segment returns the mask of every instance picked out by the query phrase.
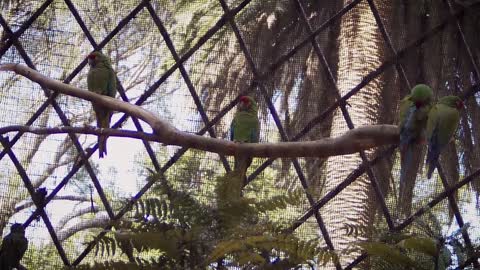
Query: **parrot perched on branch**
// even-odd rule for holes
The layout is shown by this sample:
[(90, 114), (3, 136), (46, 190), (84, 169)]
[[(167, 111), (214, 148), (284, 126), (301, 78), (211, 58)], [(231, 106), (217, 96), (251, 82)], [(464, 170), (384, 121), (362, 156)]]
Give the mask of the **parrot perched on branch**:
[[(108, 96), (115, 98), (117, 91), (117, 86), (116, 77), (111, 64), (109, 57), (96, 50), (87, 56), (90, 67), (87, 78), (88, 90), (95, 93)], [(99, 105), (92, 104), (96, 115), (98, 128), (109, 128), (113, 111)], [(103, 158), (107, 153), (106, 143), (107, 137), (105, 134), (98, 137), (99, 158)]]
[(421, 146), (425, 139), (425, 128), (427, 121), (428, 113), (431, 107), (433, 96), (433, 92), (431, 88), (424, 84), (419, 84), (412, 88), (411, 93), (401, 100), (400, 105), (400, 119), (399, 123), (400, 133), (400, 141), (399, 145), (401, 158), (400, 185), (399, 190), (399, 202), (407, 215), (409, 215), (412, 196), (418, 169), (421, 162), (422, 150)]
[(37, 203), (40, 207), (44, 207), (45, 205), (45, 200), (47, 193), (47, 191), (45, 187), (41, 187), (36, 189), (32, 199), (33, 199), (33, 201)]
[(21, 260), (28, 247), (28, 241), (25, 237), (25, 231), (22, 224), (16, 223), (11, 226), (11, 232), (3, 239), (0, 250), (0, 270), (10, 270), (15, 268), (20, 269), (26, 269), (19, 264)]
[[(234, 116), (233, 120), (230, 127), (230, 140), (241, 143), (257, 143), (259, 140), (260, 126), (258, 116), (258, 109), (256, 101), (251, 96), (242, 96), (238, 105), (238, 109)], [(249, 156), (235, 156), (234, 170), (240, 172), (244, 179), (246, 178), (246, 172), (249, 166), (251, 165), (253, 158)]]
[[(33, 193), (32, 199), (37, 205), (37, 206), (42, 208), (46, 206), (45, 203), (46, 198), (47, 194), (47, 191), (45, 187), (41, 187), (36, 189), (34, 195)], [(36, 222), (40, 221), (40, 219), (41, 215), (39, 213), (36, 217)]]
[(426, 161), (427, 167), (427, 177), (430, 179), (434, 170), (438, 164), (438, 160), (441, 152), (445, 146), (449, 143), (456, 131), (460, 120), (460, 111), (463, 107), (463, 102), (458, 96), (446, 96), (441, 98), (438, 102), (430, 111), (428, 115), (427, 129), (428, 145), (428, 149)]

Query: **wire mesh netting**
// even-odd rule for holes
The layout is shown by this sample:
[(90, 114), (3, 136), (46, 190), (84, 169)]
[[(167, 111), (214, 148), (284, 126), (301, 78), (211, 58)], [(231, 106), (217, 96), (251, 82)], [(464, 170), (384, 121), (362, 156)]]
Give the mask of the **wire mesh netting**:
[[(110, 56), (118, 81), (118, 99), (149, 110), (184, 132), (228, 140), (230, 127), (240, 96), (249, 95), (257, 99), (261, 127), (260, 142), (310, 141), (339, 136), (351, 129), (367, 125), (397, 124), (399, 101), (418, 83), (429, 84), (434, 90), (435, 99), (448, 95), (459, 95), (464, 103), (457, 132), (445, 148), (432, 178), (426, 179), (422, 161), (417, 175), (400, 197), (400, 156), (395, 145), (378, 147), (354, 154), (329, 157), (255, 158), (248, 171), (244, 196), (260, 200), (299, 193), (299, 203), (274, 211), (264, 213), (265, 218), (281, 224), (284, 231), (306, 241), (313, 240), (323, 249), (337, 252), (340, 258), (323, 267), (333, 269), (376, 268), (375, 261), (362, 251), (347, 252), (355, 242), (374, 238), (379, 232), (420, 234), (422, 227), (439, 241), (449, 239), (450, 269), (479, 269), (479, 148), (478, 93), (479, 87), (480, 5), (473, 1), (382, 1), (378, 0), (328, 1), (197, 0), (189, 1), (10, 0), (0, 2), (0, 64), (20, 63), (56, 80), (87, 90), (87, 55), (97, 49)], [(12, 223), (20, 222), (25, 227), (30, 246), (21, 263), (34, 269), (57, 269), (113, 259), (141, 263), (123, 246), (122, 253), (105, 257), (98, 255), (98, 246), (105, 246), (104, 236), (132, 218), (132, 207), (158, 197), (165, 185), (177, 192), (185, 192), (206, 208), (215, 204), (217, 179), (232, 169), (233, 157), (143, 140), (111, 136), (108, 140), (108, 157), (97, 158), (97, 136), (85, 133), (36, 134), (7, 128), (22, 126), (40, 128), (68, 126), (81, 127), (95, 126), (95, 115), (89, 101), (60, 94), (14, 73), (0, 72), (1, 141), (0, 164), (0, 226), (6, 236)], [(151, 132), (152, 128), (142, 120), (116, 111), (111, 120), (112, 128)], [(221, 264), (234, 268), (243, 265), (228, 257), (200, 267), (222, 270)], [(43, 187), (48, 195), (43, 203), (31, 199)], [(160, 212), (143, 217), (153, 224)], [(141, 258), (155, 258), (160, 255), (153, 251)], [(310, 264), (321, 269), (321, 259), (316, 259)], [(273, 255), (263, 263), (274, 265)], [(418, 153), (424, 158), (424, 146)], [(152, 171), (161, 177), (149, 177)]]

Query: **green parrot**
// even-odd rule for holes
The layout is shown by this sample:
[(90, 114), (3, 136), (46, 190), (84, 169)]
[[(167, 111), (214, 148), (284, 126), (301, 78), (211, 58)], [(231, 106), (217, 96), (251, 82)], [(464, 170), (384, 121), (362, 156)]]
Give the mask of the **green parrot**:
[[(230, 140), (241, 143), (257, 143), (259, 140), (260, 126), (258, 116), (258, 109), (256, 101), (251, 96), (242, 96), (238, 105), (238, 109), (234, 117), (230, 127)], [(234, 163), (234, 170), (242, 173), (244, 180), (246, 177), (246, 171), (251, 164), (253, 159), (252, 157), (236, 156)]]
[(422, 150), (421, 145), (425, 140), (425, 128), (427, 121), (428, 113), (432, 105), (433, 93), (432, 89), (427, 85), (423, 84), (419, 84), (412, 88), (411, 93), (401, 100), (400, 105), (399, 125), (400, 133), (400, 141), (399, 145), (401, 158), (400, 185), (399, 190), (399, 202), (407, 215), (409, 215), (412, 196), (416, 177), (419, 166), (421, 162), (421, 156)]
[(446, 96), (441, 98), (438, 102), (430, 111), (428, 115), (427, 129), (428, 147), (426, 162), (428, 168), (427, 171), (427, 177), (430, 179), (434, 170), (438, 164), (438, 159), (443, 148), (449, 143), (456, 131), (460, 120), (460, 111), (463, 107), (463, 101), (457, 96)]
[(15, 268), (20, 269), (26, 269), (19, 264), (21, 260), (28, 247), (28, 241), (25, 237), (25, 231), (22, 224), (16, 223), (11, 226), (11, 232), (3, 239), (0, 250), (0, 270), (10, 270)]
[[(105, 55), (98, 51), (93, 51), (88, 57), (88, 62), (90, 66), (87, 79), (88, 86), (88, 90), (95, 93), (108, 96), (115, 98), (117, 92), (116, 77), (109, 58)], [(98, 128), (109, 128), (112, 115), (112, 111), (99, 105), (92, 104), (96, 115)], [(99, 158), (103, 158), (107, 153), (106, 142), (107, 138), (106, 134), (98, 137)]]

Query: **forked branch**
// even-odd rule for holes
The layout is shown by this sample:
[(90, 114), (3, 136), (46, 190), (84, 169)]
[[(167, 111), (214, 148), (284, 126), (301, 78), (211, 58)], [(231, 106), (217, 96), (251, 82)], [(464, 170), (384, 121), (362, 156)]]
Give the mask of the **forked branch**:
[(78, 133), (100, 135), (105, 134), (111, 136), (126, 137), (140, 139), (191, 148), (228, 155), (243, 154), (258, 157), (324, 157), (349, 154), (379, 146), (398, 143), (399, 135), (397, 126), (391, 125), (376, 125), (360, 127), (349, 131), (338, 137), (305, 142), (258, 143), (240, 144), (225, 140), (205, 137), (180, 131), (159, 116), (141, 107), (106, 96), (96, 94), (49, 78), (32, 69), (20, 64), (5, 64), (0, 66), (0, 71), (12, 71), (54, 91), (87, 100), (140, 119), (149, 124), (154, 133), (148, 133), (129, 130), (107, 129), (100, 129), (89, 127), (65, 127), (43, 128), (24, 126), (9, 126), (0, 128), (0, 134), (16, 131), (28, 132), (38, 134)]

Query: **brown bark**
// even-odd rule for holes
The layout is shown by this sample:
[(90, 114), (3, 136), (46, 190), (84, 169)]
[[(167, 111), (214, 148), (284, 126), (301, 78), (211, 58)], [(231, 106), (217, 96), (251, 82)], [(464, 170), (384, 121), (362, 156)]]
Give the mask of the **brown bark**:
[[(98, 129), (90, 127), (72, 127), (38, 128), (23, 126), (12, 126), (0, 128), (0, 133), (15, 131), (21, 131), (39, 134), (77, 133), (126, 137), (155, 141), (168, 144), (181, 146), (228, 155), (237, 155), (242, 154), (257, 157), (325, 157), (349, 154), (383, 145), (398, 143), (398, 128), (393, 125), (375, 125), (358, 128), (348, 131), (344, 128), (337, 129), (331, 134), (336, 138), (325, 138), (320, 140), (305, 142), (264, 143), (238, 144), (227, 140), (210, 138), (192, 134), (178, 130), (169, 123), (153, 113), (138, 106), (112, 98), (87, 91), (51, 79), (25, 66), (16, 64), (7, 64), (0, 66), (0, 70), (11, 70), (54, 91), (84, 99), (100, 104), (110, 109), (123, 112), (142, 120), (151, 126), (153, 133), (148, 133), (125, 130), (105, 129)], [(351, 97), (353, 103), (359, 98), (364, 102), (363, 108), (369, 110), (371, 98), (367, 88), (366, 92)], [(363, 110), (358, 111), (354, 110), (357, 118), (367, 119), (361, 114)]]
[[(383, 57), (383, 46), (374, 17), (370, 10), (367, 1), (364, 1), (342, 18), (340, 29), (339, 42), (338, 87), (342, 96), (358, 84), (364, 76), (381, 64)], [(371, 182), (364, 174), (340, 193), (325, 206), (323, 211), (326, 225), (336, 249), (345, 249), (350, 244), (365, 237), (356, 238), (346, 234), (345, 224), (356, 226), (367, 226), (370, 222), (371, 214), (373, 209), (371, 201), (375, 198), (371, 191)], [(381, 81), (377, 78), (348, 100), (349, 105), (347, 108), (355, 127), (371, 125), (377, 123), (381, 90)], [(351, 173), (362, 161), (359, 154), (350, 154), (330, 158), (327, 162), (326, 192), (330, 191)], [(330, 136), (334, 137), (347, 131), (348, 127), (341, 111), (337, 110), (334, 116)], [(343, 266), (354, 257), (342, 256), (341, 261)]]

